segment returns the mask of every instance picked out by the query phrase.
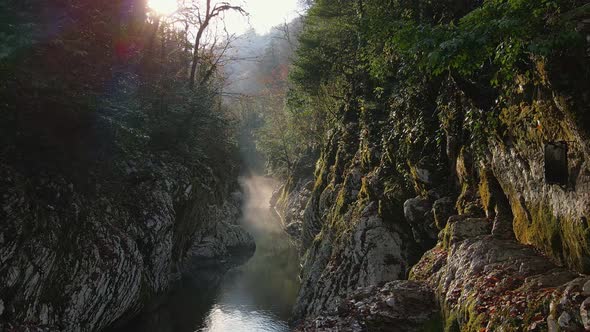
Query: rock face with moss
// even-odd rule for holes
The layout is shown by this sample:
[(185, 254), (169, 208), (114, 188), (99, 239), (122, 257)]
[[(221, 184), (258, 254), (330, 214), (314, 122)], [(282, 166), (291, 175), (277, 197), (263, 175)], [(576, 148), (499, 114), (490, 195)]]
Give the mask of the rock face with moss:
[[(412, 165), (407, 174), (410, 181), (405, 187), (403, 174), (391, 172), (386, 148), (379, 146), (368, 152), (362, 146), (347, 152), (343, 138), (336, 147), (328, 145), (318, 164), (315, 188), (305, 210), (303, 245), (309, 244), (304, 256), (303, 285), (295, 312), (298, 317), (317, 317), (336, 310), (341, 300), (351, 295), (355, 288), (373, 286), (392, 280), (404, 279), (421, 252), (435, 245), (439, 229), (438, 245), (427, 253), (412, 270), (411, 277), (428, 283), (436, 292), (441, 304), (447, 330), (478, 331), (482, 329), (494, 330), (500, 326), (513, 329), (578, 331), (590, 327), (587, 313), (588, 277), (578, 274), (588, 272), (588, 226), (586, 216), (590, 207), (588, 185), (588, 144), (583, 129), (577, 126), (567, 112), (568, 106), (559, 103), (568, 99), (554, 92), (552, 100), (538, 99), (525, 103), (504, 110), (500, 116), (504, 130), (501, 135), (488, 138), (489, 149), (483, 154), (474, 155), (474, 142), (465, 140), (453, 147), (447, 146), (448, 174), (446, 183), (436, 176), (442, 170)], [(568, 141), (571, 147), (568, 152), (570, 175), (567, 186), (549, 185), (544, 178), (544, 144), (549, 141)], [(463, 107), (438, 104), (450, 112), (446, 129), (448, 142), (455, 142), (452, 130), (452, 118), (474, 106), (464, 94)], [(362, 160), (365, 152), (375, 160), (374, 164)], [(461, 95), (460, 89), (454, 85), (454, 93)], [(360, 127), (370, 125), (360, 119)], [(321, 326), (327, 325), (329, 320), (321, 320)]]
[[(468, 81), (457, 74), (399, 83), (392, 88), (390, 98), (350, 83), (348, 95), (341, 100), (340, 117), (328, 133), (315, 172), (315, 184), (303, 211), (302, 236), (302, 286), (294, 316), (323, 327), (342, 326), (338, 319), (365, 326), (338, 310), (339, 303), (352, 296), (357, 288), (380, 286), (390, 281), (410, 278), (429, 284), (440, 304), (445, 329), (451, 331), (537, 330), (578, 331), (590, 328), (588, 314), (589, 300), (590, 228), (590, 144), (588, 120), (589, 90), (580, 88), (578, 79), (587, 75), (588, 47), (567, 60), (530, 57), (528, 70), (516, 73), (513, 80), (500, 88), (474, 80)], [(547, 174), (546, 147), (554, 143), (567, 147), (563, 183), (553, 183)], [(587, 34), (587, 20), (580, 19), (579, 30)], [(578, 12), (585, 18), (589, 7), (585, 4)]]
[[(514, 217), (514, 233), (520, 242), (534, 245), (553, 258), (556, 262), (581, 272), (590, 273), (590, 243), (588, 217), (590, 210), (590, 175), (588, 170), (589, 152), (588, 137), (582, 126), (574, 121), (573, 114), (584, 111), (584, 107), (569, 102), (570, 98), (542, 87), (537, 87), (544, 94), (552, 97), (541, 98), (506, 109), (500, 115), (506, 126), (506, 136), (512, 139), (493, 143), (491, 154), (491, 167), (509, 201)], [(545, 181), (544, 158), (544, 144), (552, 142), (567, 142), (567, 169), (569, 174), (562, 185), (549, 184)]]
[(302, 227), (304, 215), (304, 210), (313, 188), (313, 169), (316, 159), (315, 153), (311, 152), (306, 155), (297, 161), (289, 177), (284, 184), (275, 190), (270, 203), (280, 217), (287, 233), (295, 240), (294, 242), (299, 243), (302, 235)]
[[(253, 248), (253, 239), (237, 225), (239, 196), (229, 194), (238, 188), (232, 179), (218, 177), (217, 173), (206, 165), (189, 167), (173, 156), (165, 155), (138, 155), (133, 159), (117, 159), (107, 165), (93, 165), (87, 172), (87, 177), (77, 178), (72, 174), (49, 171), (39, 174), (28, 174), (7, 164), (0, 165), (2, 184), (2, 201), (0, 237), (0, 329), (35, 327), (53, 331), (93, 331), (105, 328), (117, 320), (133, 315), (165, 292), (189, 264), (196, 264), (203, 259), (226, 259), (233, 249)], [(236, 172), (229, 167), (228, 173)]]
[[(391, 280), (405, 279), (412, 265), (436, 238), (436, 230), (430, 210), (432, 203), (416, 204), (411, 200), (404, 204), (411, 197), (395, 169), (384, 146), (371, 143), (371, 148), (356, 140), (359, 134), (362, 142), (372, 142), (375, 137), (389, 134), (390, 126), (375, 126), (375, 120), (368, 111), (359, 118), (355, 118), (356, 109), (349, 106), (350, 123), (334, 132), (329, 139), (316, 168), (316, 181), (310, 198), (305, 206), (302, 231), (303, 262), (302, 279), (303, 283), (295, 309), (296, 318), (315, 317), (323, 312), (336, 310), (338, 302), (352, 295), (357, 288), (375, 286)], [(436, 180), (432, 174), (420, 184), (427, 192)], [(438, 192), (431, 191), (432, 199), (442, 197)], [(404, 209), (414, 219), (404, 217)]]
[(391, 281), (380, 287), (369, 287), (356, 290), (351, 297), (339, 303), (337, 310), (326, 316), (320, 316), (312, 320), (306, 321), (296, 327), (295, 331), (305, 331), (330, 330), (358, 332), (362, 331), (417, 332), (429, 332), (440, 331), (442, 326), (441, 316), (437, 308), (436, 300), (433, 292), (425, 283), (410, 281)]
[[(567, 99), (554, 92), (552, 100), (534, 99), (527, 103), (505, 109), (500, 115), (502, 135), (487, 137), (488, 147), (483, 154), (471, 152), (477, 147), (473, 141), (452, 139), (464, 134), (453, 132), (454, 119), (474, 105), (453, 82), (447, 82), (454, 94), (462, 96), (462, 105), (438, 104), (448, 112), (441, 125), (446, 129), (447, 141), (456, 145), (446, 147), (447, 177), (438, 175), (446, 168), (431, 168), (442, 162), (416, 164), (410, 159), (406, 175), (391, 170), (391, 160), (399, 160), (400, 156), (390, 156), (385, 146), (376, 145), (370, 150), (348, 142), (353, 132), (343, 129), (337, 144), (328, 144), (318, 164), (315, 187), (304, 211), (303, 235), (303, 285), (295, 311), (297, 317), (324, 317), (326, 312), (336, 312), (339, 302), (353, 294), (356, 288), (374, 286), (392, 280), (405, 279), (421, 253), (436, 245), (438, 231), (438, 245), (427, 253), (413, 269), (411, 278), (429, 283), (441, 302), (447, 330), (478, 331), (482, 329), (494, 330), (500, 326), (516, 329), (577, 331), (590, 326), (587, 314), (588, 278), (578, 273), (586, 273), (589, 258), (587, 213), (590, 206), (588, 186), (588, 144), (583, 131), (566, 112), (575, 104), (559, 104)], [(543, 158), (544, 148), (547, 141), (568, 141), (571, 147), (568, 151), (569, 178), (566, 187), (545, 182)], [(368, 118), (362, 118), (348, 128), (369, 127)], [(338, 319), (321, 320), (321, 326)], [(360, 131), (361, 141), (367, 131)]]
[(506, 330), (548, 331), (581, 331), (590, 327), (590, 323), (587, 306), (590, 301), (590, 277), (579, 274), (555, 265), (531, 247), (525, 246), (513, 240), (500, 239), (489, 234), (491, 228), (483, 222), (472, 219), (465, 219), (462, 226), (449, 226), (445, 231), (452, 240), (429, 251), (413, 269), (411, 275), (411, 279), (425, 281), (435, 290), (443, 308), (445, 320), (444, 327), (446, 331), (493, 331), (501, 327)]

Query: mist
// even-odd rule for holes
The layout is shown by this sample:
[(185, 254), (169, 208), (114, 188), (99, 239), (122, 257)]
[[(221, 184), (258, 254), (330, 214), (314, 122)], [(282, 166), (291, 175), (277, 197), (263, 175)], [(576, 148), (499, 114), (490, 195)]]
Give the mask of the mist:
[(242, 188), (244, 196), (242, 211), (242, 221), (245, 227), (256, 237), (262, 232), (283, 232), (282, 228), (280, 224), (280, 220), (276, 217), (271, 209), (270, 202), (273, 192), (277, 185), (277, 181), (269, 177), (255, 175), (241, 176), (239, 182)]

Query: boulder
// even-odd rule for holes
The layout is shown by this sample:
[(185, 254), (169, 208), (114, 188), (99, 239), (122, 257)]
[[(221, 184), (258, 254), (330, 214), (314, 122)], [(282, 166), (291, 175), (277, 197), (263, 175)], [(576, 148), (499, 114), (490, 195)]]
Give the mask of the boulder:
[(444, 197), (437, 200), (433, 203), (432, 211), (434, 218), (435, 223), (438, 229), (440, 230), (444, 229), (446, 225), (448, 220), (451, 216), (456, 214), (455, 201), (452, 197)]
[(433, 331), (442, 330), (440, 314), (433, 291), (424, 283), (404, 280), (388, 282), (381, 287), (368, 287), (357, 290), (348, 298), (340, 303), (337, 310), (331, 313), (327, 313), (300, 323), (294, 331), (335, 331), (406, 332), (431, 330)]
[(435, 224), (432, 209), (432, 202), (429, 198), (416, 197), (411, 199), (406, 200), (403, 205), (405, 218), (411, 227), (415, 241), (420, 245), (428, 249), (434, 246), (436, 242), (438, 231)]
[(460, 216), (455, 216), (450, 218), (447, 226), (446, 235), (449, 244), (456, 243), (468, 239), (490, 234), (492, 227), (492, 223), (486, 218), (464, 218)]
[(582, 331), (590, 326), (588, 315), (590, 300), (584, 290), (584, 285), (590, 280), (589, 276), (581, 275), (557, 266), (532, 247), (523, 245), (513, 240), (502, 239), (492, 235), (480, 235), (489, 229), (489, 221), (469, 218), (450, 223), (448, 227), (455, 226), (455, 241), (446, 249), (440, 245), (426, 253), (418, 264), (412, 269), (411, 279), (426, 282), (434, 289), (439, 300), (445, 306), (441, 310), (445, 312), (446, 326), (455, 326), (462, 331), (510, 331), (514, 330), (533, 331)]

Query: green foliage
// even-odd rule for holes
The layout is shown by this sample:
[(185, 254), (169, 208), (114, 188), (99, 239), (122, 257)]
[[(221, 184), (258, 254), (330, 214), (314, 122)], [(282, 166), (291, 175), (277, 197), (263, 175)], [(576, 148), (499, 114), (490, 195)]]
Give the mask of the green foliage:
[[(319, 151), (327, 128), (342, 117), (341, 107), (347, 93), (349, 79), (358, 72), (356, 64), (358, 45), (358, 38), (356, 28), (356, 8), (341, 0), (321, 0), (314, 2), (303, 22), (303, 29), (297, 32), (298, 38), (295, 62), (290, 58), (280, 62), (288, 71), (289, 77), (284, 76), (279, 79), (281, 88), (279, 93), (270, 93), (280, 100), (268, 114), (266, 124), (258, 133), (260, 149), (266, 153), (271, 167), (283, 174), (290, 172), (295, 162), (303, 156), (310, 155), (314, 151)], [(267, 84), (267, 92), (277, 85)], [(264, 64), (273, 63), (265, 60)]]
[(518, 72), (526, 71), (532, 58), (546, 58), (562, 54), (585, 43), (583, 36), (575, 31), (575, 22), (563, 18), (563, 13), (576, 7), (576, 1), (566, 0), (489, 0), (459, 19), (445, 24), (426, 22), (418, 20), (399, 20), (394, 23), (398, 27), (385, 46), (390, 50), (397, 52), (404, 58), (415, 61), (419, 68), (431, 75), (439, 75), (448, 71), (456, 72), (464, 76), (470, 76), (480, 74), (487, 69), (493, 71), (491, 83), (495, 85), (511, 84)]
[(338, 0), (318, 0), (309, 11), (304, 23), (304, 29), (299, 38), (300, 45), (297, 52), (297, 57), (291, 75), (291, 80), (308, 93), (312, 93), (323, 84), (343, 75), (353, 75), (357, 49), (356, 19), (355, 8), (346, 1)]
[[(456, 82), (456, 89), (463, 91), (476, 104), (463, 107), (464, 111), (458, 118), (464, 125), (458, 134), (473, 143), (475, 152), (483, 152), (487, 145), (487, 138), (500, 128), (499, 111), (518, 88), (517, 79), (529, 82), (539, 79), (538, 62), (552, 63), (566, 56), (584, 58), (586, 53), (585, 35), (577, 30), (578, 18), (588, 14), (590, 7), (582, 0), (489, 0), (483, 1), (461, 0), (427, 1), (403, 0), (371, 0), (347, 2), (335, 0), (316, 1), (308, 13), (300, 40), (301, 44), (290, 76), (291, 82), (289, 105), (292, 110), (322, 114), (327, 123), (326, 128), (337, 128), (344, 120), (345, 105), (352, 105), (353, 101), (362, 100), (362, 104), (372, 104), (371, 112), (389, 114), (396, 153), (401, 164), (397, 165), (399, 171), (407, 167), (404, 161), (419, 162), (424, 156), (442, 149), (444, 132), (440, 130), (436, 119), (445, 105), (435, 101), (444, 81)], [(327, 103), (330, 107), (319, 107)]]

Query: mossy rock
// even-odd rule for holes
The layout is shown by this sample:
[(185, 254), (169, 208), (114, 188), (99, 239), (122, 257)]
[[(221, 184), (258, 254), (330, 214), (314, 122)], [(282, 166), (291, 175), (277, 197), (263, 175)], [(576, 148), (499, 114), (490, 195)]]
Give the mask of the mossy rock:
[(514, 231), (517, 238), (520, 242), (533, 245), (540, 249), (554, 259), (557, 263), (568, 266), (582, 273), (590, 273), (590, 228), (587, 221), (587, 217), (575, 218), (564, 216), (556, 216), (552, 209), (545, 204), (541, 202), (535, 204), (527, 203), (522, 199), (518, 200), (513, 197), (511, 203), (512, 209), (514, 212)]

